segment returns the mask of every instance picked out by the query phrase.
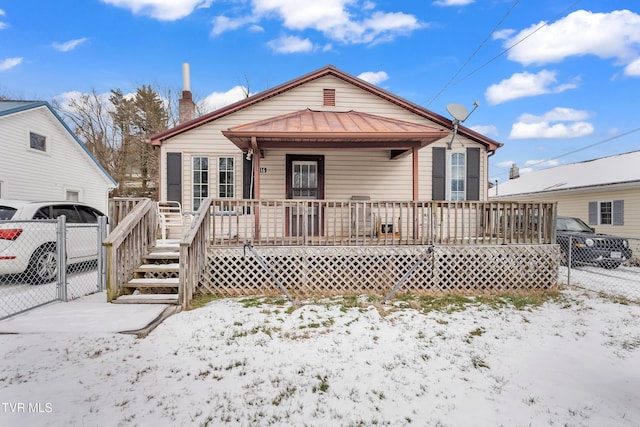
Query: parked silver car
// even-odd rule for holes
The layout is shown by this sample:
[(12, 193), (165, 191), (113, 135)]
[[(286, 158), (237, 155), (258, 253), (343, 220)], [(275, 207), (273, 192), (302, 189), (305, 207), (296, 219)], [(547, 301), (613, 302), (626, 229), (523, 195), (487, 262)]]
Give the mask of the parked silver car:
[(0, 275), (19, 275), (31, 283), (37, 284), (50, 282), (57, 277), (57, 243), (56, 225), (52, 223), (44, 223), (36, 220), (56, 219), (65, 214), (67, 224), (66, 255), (68, 264), (74, 264), (97, 259), (98, 252), (97, 235), (97, 223), (99, 217), (104, 216), (102, 212), (84, 203), (67, 201), (48, 201), (34, 202), (0, 199)]

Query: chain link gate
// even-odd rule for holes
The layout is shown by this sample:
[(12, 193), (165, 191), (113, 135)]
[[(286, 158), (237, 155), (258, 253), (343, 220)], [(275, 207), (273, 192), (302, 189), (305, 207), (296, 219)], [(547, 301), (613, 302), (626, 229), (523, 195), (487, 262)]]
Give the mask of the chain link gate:
[(100, 218), (98, 223), (81, 224), (67, 223), (64, 215), (55, 220), (34, 220), (0, 221), (0, 320), (55, 301), (67, 301), (105, 290), (104, 278), (105, 252), (101, 244), (107, 233), (107, 224), (106, 217)]
[(567, 285), (590, 290), (640, 303), (640, 239), (634, 238), (588, 238), (569, 236), (565, 242), (559, 240), (562, 256), (561, 279), (566, 280)]

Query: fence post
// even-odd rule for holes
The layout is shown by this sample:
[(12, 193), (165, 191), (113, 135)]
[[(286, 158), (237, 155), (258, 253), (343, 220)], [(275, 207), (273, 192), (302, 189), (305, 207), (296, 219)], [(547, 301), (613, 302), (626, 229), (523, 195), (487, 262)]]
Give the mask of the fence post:
[(572, 243), (573, 237), (569, 235), (569, 239), (567, 251), (567, 286), (571, 286), (571, 279), (572, 259), (572, 253), (573, 241)]
[(98, 272), (97, 277), (97, 286), (98, 292), (106, 291), (106, 248), (102, 244), (103, 240), (107, 237), (108, 233), (108, 222), (107, 217), (103, 216), (98, 218), (97, 247), (98, 251), (97, 262), (97, 268)]
[(67, 291), (66, 268), (66, 215), (62, 215), (58, 217), (56, 235), (57, 233), (57, 264), (58, 278), (57, 287), (59, 299), (65, 302), (68, 301)]

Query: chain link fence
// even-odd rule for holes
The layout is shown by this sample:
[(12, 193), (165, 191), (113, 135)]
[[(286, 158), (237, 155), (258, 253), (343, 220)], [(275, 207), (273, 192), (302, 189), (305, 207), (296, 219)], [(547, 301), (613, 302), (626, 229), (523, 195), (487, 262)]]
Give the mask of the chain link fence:
[(621, 237), (597, 235), (579, 236), (566, 236), (558, 235), (558, 240), (563, 258), (560, 270), (560, 280), (568, 285), (583, 288), (640, 303), (640, 239)]
[(105, 255), (101, 244), (107, 233), (107, 222), (105, 216), (97, 223), (66, 223), (65, 217), (61, 216), (56, 220), (0, 221), (0, 320), (54, 301), (67, 301), (104, 290), (104, 263)]

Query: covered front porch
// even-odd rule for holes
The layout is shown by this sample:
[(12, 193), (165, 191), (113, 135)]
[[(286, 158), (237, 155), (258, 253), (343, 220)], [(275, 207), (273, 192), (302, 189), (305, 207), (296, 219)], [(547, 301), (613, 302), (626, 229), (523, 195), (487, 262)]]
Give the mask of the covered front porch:
[[(176, 302), (188, 309), (195, 293), (229, 296), (281, 294), (291, 298), (338, 294), (372, 294), (388, 296), (393, 292), (470, 294), (541, 291), (555, 288), (559, 261), (554, 232), (555, 204), (545, 203), (493, 202), (432, 202), (293, 200), (249, 200), (205, 199), (196, 213), (185, 222), (175, 245), (177, 270), (174, 289), (161, 291), (175, 296)], [(108, 298), (112, 301), (135, 290), (128, 284), (140, 269), (143, 259), (155, 247), (160, 247), (157, 203), (150, 200), (142, 200), (118, 224), (104, 244), (107, 248), (107, 276)], [(137, 288), (141, 294), (157, 293), (162, 286)]]

